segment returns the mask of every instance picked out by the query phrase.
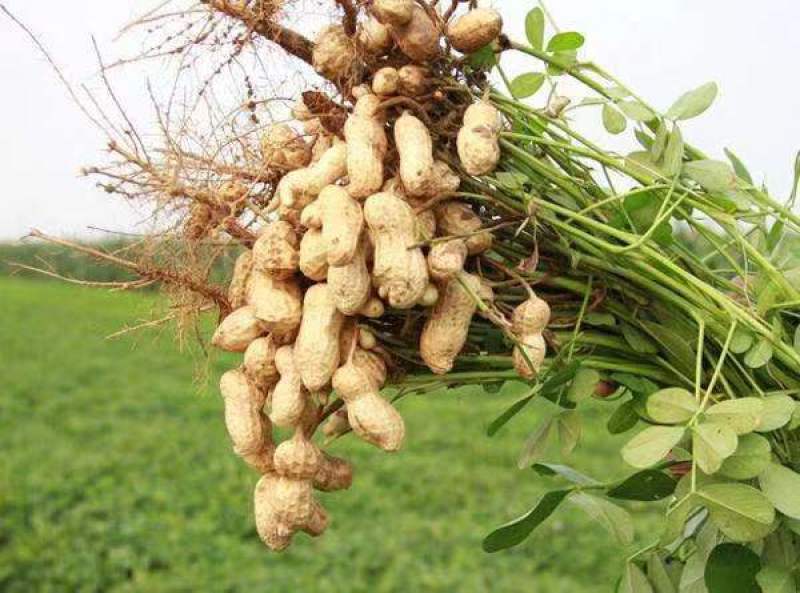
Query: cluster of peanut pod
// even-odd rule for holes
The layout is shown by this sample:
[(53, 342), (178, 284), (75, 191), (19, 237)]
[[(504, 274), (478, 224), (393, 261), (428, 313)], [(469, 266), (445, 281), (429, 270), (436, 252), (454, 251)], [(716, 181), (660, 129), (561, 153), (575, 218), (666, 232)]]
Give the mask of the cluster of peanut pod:
[[(370, 83), (351, 88), (349, 112), (340, 135), (328, 131), (312, 108), (301, 99), (293, 109), (294, 122), (272, 125), (261, 140), (264, 166), (285, 171), (266, 210), (270, 214), (251, 250), (238, 257), (228, 293), (233, 311), (220, 323), (212, 342), (221, 350), (244, 353), (242, 367), (225, 373), (221, 381), (226, 423), (235, 453), (262, 475), (255, 489), (255, 515), (259, 536), (272, 550), (286, 549), (297, 530), (316, 536), (325, 530), (329, 516), (314, 496), (314, 490), (331, 491), (349, 488), (353, 479), (350, 463), (321, 451), (312, 438), (321, 423), (327, 436), (349, 431), (383, 451), (394, 452), (401, 448), (405, 434), (403, 418), (380, 393), (393, 362), (368, 325), (388, 312), (419, 310), (426, 316), (419, 340), (419, 356), (435, 374), (449, 373), (464, 346), (473, 316), (492, 302), (492, 290), (479, 274), (465, 271), (470, 259), (492, 249), (493, 237), (471, 205), (455, 197), (463, 175), (478, 176), (493, 172), (500, 158), (498, 137), (502, 124), (499, 112), (489, 102), (477, 101), (465, 110), (452, 161), (460, 163), (459, 172), (437, 156), (443, 150), (422, 119), (407, 109), (386, 109), (387, 99), (397, 96), (415, 98), (431, 91), (425, 62), (441, 51), (441, 36), (423, 9), (410, 0), (375, 0), (354, 41), (337, 25), (324, 29), (314, 45), (314, 66), (329, 79), (345, 79), (355, 63), (372, 65)], [(531, 298), (518, 307), (508, 325), (515, 338), (514, 365), (523, 377), (533, 377), (544, 360), (546, 347), (542, 332), (550, 317), (549, 305), (531, 293)], [(495, 11), (477, 8), (456, 19), (448, 29), (447, 41), (460, 52), (471, 52), (498, 37), (503, 22)], [(337, 396), (344, 405), (322, 424), (323, 409)], [(273, 426), (293, 430), (293, 436), (275, 446)], [(395, 56), (398, 67), (384, 64), (389, 54)]]

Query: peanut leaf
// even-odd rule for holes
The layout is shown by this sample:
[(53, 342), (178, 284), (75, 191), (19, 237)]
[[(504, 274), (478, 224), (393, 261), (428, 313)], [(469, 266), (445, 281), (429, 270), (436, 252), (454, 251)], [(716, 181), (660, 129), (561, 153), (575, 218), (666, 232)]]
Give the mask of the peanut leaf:
[(577, 32), (563, 32), (553, 36), (548, 43), (547, 48), (547, 52), (557, 52), (575, 50), (579, 49), (583, 45), (585, 40), (583, 35)]
[(621, 450), (623, 458), (629, 465), (643, 469), (651, 467), (666, 457), (670, 450), (678, 444), (685, 434), (684, 427), (652, 426), (645, 429), (630, 440)]
[(612, 134), (619, 134), (625, 131), (627, 127), (627, 120), (621, 112), (609, 104), (605, 104), (602, 109), (602, 119), (605, 129)]
[(667, 112), (666, 117), (675, 120), (686, 120), (698, 116), (707, 110), (716, 98), (718, 92), (718, 88), (716, 82), (710, 82), (684, 94), (671, 106)]
[(526, 17), (525, 26), (526, 34), (528, 41), (533, 48), (541, 50), (543, 47), (544, 39), (545, 19), (544, 14), (541, 8), (537, 7), (529, 12)]
[(526, 73), (516, 77), (510, 84), (511, 91), (515, 98), (520, 99), (526, 98), (535, 94), (544, 84), (545, 78), (542, 73)]
[(570, 490), (558, 490), (549, 492), (542, 497), (536, 505), (527, 513), (494, 530), (483, 540), (482, 545), (485, 552), (492, 553), (518, 545), (523, 541), (542, 523), (554, 512), (571, 492)]

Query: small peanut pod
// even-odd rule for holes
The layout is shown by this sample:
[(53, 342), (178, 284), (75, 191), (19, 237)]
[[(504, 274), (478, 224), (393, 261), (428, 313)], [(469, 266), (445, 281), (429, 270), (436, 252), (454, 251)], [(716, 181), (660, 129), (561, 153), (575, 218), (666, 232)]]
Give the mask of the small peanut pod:
[(432, 307), (438, 302), (439, 298), (439, 291), (435, 284), (429, 283), (427, 286), (423, 295), (420, 299), (419, 304), (423, 307), (427, 308)]
[(424, 255), (419, 247), (412, 247), (416, 242), (416, 218), (410, 206), (398, 196), (390, 193), (382, 192), (368, 198), (364, 207), (364, 217), (369, 228), (374, 245), (373, 279), (381, 297), (387, 299), (391, 306), (400, 309), (412, 308), (423, 295), (428, 283), (427, 267)]
[(397, 93), (399, 86), (399, 75), (398, 70), (392, 67), (383, 67), (374, 74), (372, 82), (372, 90), (376, 95), (385, 96), (393, 95)]
[(353, 469), (351, 464), (345, 460), (322, 452), (322, 459), (317, 472), (314, 478), (313, 485), (315, 489), (326, 492), (338, 491), (347, 489), (351, 486), (353, 477)]
[(349, 362), (336, 371), (333, 378), (333, 387), (347, 405), (349, 423), (355, 433), (365, 441), (387, 451), (393, 452), (399, 450), (404, 440), (405, 430), (403, 419), (390, 403), (380, 396), (373, 380), (368, 372)]
[(247, 284), (253, 265), (252, 254), (250, 250), (245, 250), (236, 260), (232, 276), (228, 289), (228, 298), (231, 308), (235, 310), (245, 305)]
[(355, 198), (365, 198), (380, 189), (384, 179), (384, 159), (387, 148), (387, 140), (383, 122), (378, 118), (373, 104), (380, 99), (374, 95), (367, 95), (358, 100), (354, 113), (349, 116), (345, 124), (344, 132), (347, 143), (347, 165), (349, 180), (348, 193)]
[(301, 210), (315, 199), (325, 187), (336, 182), (347, 174), (347, 147), (345, 143), (335, 141), (334, 144), (320, 156), (319, 160), (313, 163), (308, 167), (290, 172), (281, 179), (276, 189), (279, 204), (287, 208)]
[(243, 370), (236, 369), (226, 372), (220, 380), (220, 388), (225, 404), (225, 424), (235, 453), (261, 473), (265, 473), (273, 469), (273, 454), (275, 449), (272, 438), (270, 421), (264, 416), (262, 410), (265, 399), (265, 393), (249, 382)]
[(358, 312), (358, 315), (369, 318), (376, 319), (382, 317), (385, 312), (385, 307), (382, 301), (376, 297), (370, 297), (364, 305)]
[(297, 236), (290, 223), (280, 220), (268, 224), (253, 245), (253, 265), (255, 269), (262, 271), (276, 278), (285, 279), (294, 275), (298, 268), (299, 258)]
[(500, 129), (499, 114), (496, 108), (487, 102), (481, 101), (470, 106), (465, 112), (463, 126), (459, 132), (457, 139), (457, 148), (460, 159), (467, 173), (474, 176), (485, 175), (495, 170), (500, 158), (500, 151), (498, 135)]
[(322, 224), (322, 231), (328, 252), (328, 263), (332, 266), (340, 266), (349, 263), (355, 255), (364, 221), (362, 209), (359, 203), (355, 200), (342, 187), (330, 185), (321, 192), (319, 199), (320, 220)]
[(244, 352), (252, 341), (266, 333), (267, 328), (263, 321), (257, 317), (255, 308), (251, 306), (243, 306), (229, 314), (218, 326), (211, 340), (212, 345), (223, 350), (231, 352)]
[(387, 25), (396, 26), (402, 26), (408, 24), (411, 20), (414, 7), (414, 0), (375, 0), (372, 5), (372, 12), (379, 22)]
[(381, 23), (375, 17), (370, 16), (359, 25), (359, 29), (357, 35), (357, 41), (360, 48), (367, 54), (373, 57), (379, 57), (384, 55), (391, 50), (393, 43), (389, 27)]
[(533, 296), (517, 307), (512, 314), (512, 331), (519, 341), (513, 352), (513, 360), (515, 368), (520, 375), (525, 378), (532, 378), (537, 375), (546, 356), (546, 343), (542, 334), (550, 319), (550, 308), (546, 301), (536, 296)]
[(441, 53), (439, 30), (423, 8), (415, 5), (413, 8), (410, 21), (402, 26), (392, 27), (391, 32), (394, 39), (400, 50), (413, 61), (423, 63), (435, 59)]
[(271, 336), (265, 336), (257, 339), (251, 342), (244, 354), (243, 363), (243, 368), (244, 372), (250, 381), (257, 387), (265, 392), (275, 384), (279, 378), (279, 374), (275, 365), (276, 346)]
[(332, 25), (322, 30), (316, 39), (312, 55), (312, 63), (315, 70), (323, 76), (331, 80), (336, 80), (347, 78), (352, 72), (357, 60), (355, 45), (341, 25)]
[(347, 433), (350, 429), (346, 408), (341, 408), (329, 416), (329, 417), (322, 427), (322, 432), (328, 439), (332, 439)]
[(463, 240), (457, 239), (449, 241), (437, 243), (432, 246), (428, 254), (427, 260), (430, 277), (439, 282), (447, 282), (463, 270), (468, 254), (466, 243)]
[(429, 89), (431, 84), (430, 71), (425, 67), (412, 64), (401, 67), (398, 71), (398, 89), (401, 94), (410, 97), (416, 97), (425, 94)]
[(277, 124), (268, 127), (261, 140), (262, 157), (264, 164), (267, 168), (274, 168), (286, 170), (294, 170), (308, 165), (311, 157), (310, 148), (302, 137), (287, 124)]
[(444, 236), (453, 236), (463, 238), (467, 247), (469, 255), (477, 255), (491, 248), (493, 241), (493, 237), (489, 231), (480, 232), (482, 225), (481, 220), (468, 204), (456, 201), (451, 201), (437, 205), (434, 209), (440, 234)]
[(487, 8), (477, 8), (468, 12), (451, 23), (448, 28), (447, 35), (453, 47), (463, 53), (472, 53), (482, 48), (497, 38), (502, 29), (503, 23), (501, 15), (497, 11)]
[(315, 200), (303, 208), (300, 217), (300, 224), (309, 229), (322, 229), (321, 208), (320, 200)]
[(429, 191), (432, 178), (434, 161), (433, 154), (433, 143), (430, 133), (422, 121), (408, 112), (406, 112), (396, 121), (394, 131), (395, 140), (400, 160), (400, 175), (404, 188), (410, 196), (425, 196)]
[(431, 370), (437, 374), (445, 374), (451, 370), (466, 341), (471, 320), (477, 309), (476, 296), (481, 295), (485, 290), (479, 278), (467, 273), (463, 273), (446, 284), (439, 300), (425, 324), (420, 341), (420, 355)]
[(340, 334), (344, 320), (342, 313), (338, 310), (331, 291), (327, 284), (321, 283), (310, 287), (306, 293), (303, 306), (303, 317), (298, 335), (294, 347), (294, 362), (303, 383), (309, 391), (319, 391), (328, 384), (340, 361)]
[(327, 270), (327, 282), (337, 308), (343, 315), (352, 316), (358, 314), (370, 298), (371, 288), (371, 279), (366, 259), (366, 239), (362, 237), (352, 261), (342, 266), (329, 266)]
[(272, 333), (274, 337), (287, 335), (293, 333), (299, 325), (302, 315), (302, 304), (300, 288), (294, 279), (279, 279), (258, 270), (254, 270), (248, 284), (248, 304), (253, 306), (255, 310), (255, 317), (262, 321), (267, 330)]
[(362, 326), (363, 327), (359, 327), (358, 334), (358, 343), (359, 347), (367, 351), (372, 350), (377, 347), (377, 339), (373, 333), (367, 328)]
[(270, 419), (276, 426), (285, 427), (296, 426), (303, 416), (308, 400), (308, 394), (303, 385), (299, 370), (295, 364), (292, 346), (283, 346), (277, 350), (275, 357), (275, 365), (280, 377), (272, 393)]
[[(299, 258), (299, 267), (302, 273), (308, 278), (315, 281), (320, 282), (325, 280), (328, 274), (327, 246), (321, 231), (315, 228), (311, 228), (304, 234), (300, 243)], [(307, 207), (303, 212), (309, 208)]]

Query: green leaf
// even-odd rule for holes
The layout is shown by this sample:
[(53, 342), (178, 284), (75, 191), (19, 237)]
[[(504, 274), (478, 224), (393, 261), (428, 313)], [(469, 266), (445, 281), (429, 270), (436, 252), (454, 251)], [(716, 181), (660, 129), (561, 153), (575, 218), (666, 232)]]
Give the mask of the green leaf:
[(522, 410), (535, 396), (535, 389), (529, 387), (529, 394), (521, 398), (515, 402), (489, 424), (487, 431), (487, 436), (492, 437), (508, 422)]
[(769, 441), (758, 434), (748, 434), (740, 437), (736, 452), (724, 461), (718, 473), (723, 476), (737, 480), (748, 480), (756, 477), (770, 464), (772, 451)]
[(621, 100), (629, 97), (631, 93), (623, 87), (619, 86), (612, 86), (605, 89), (605, 94), (612, 99), (617, 100)]
[(495, 67), (498, 63), (497, 56), (493, 48), (490, 44), (470, 54), (467, 59), (469, 65), (476, 69), (486, 70)]
[(693, 394), (682, 388), (667, 388), (656, 392), (648, 398), (646, 407), (648, 415), (656, 422), (667, 424), (678, 424), (686, 422), (692, 418), (700, 408)]
[(685, 431), (684, 427), (652, 426), (645, 429), (630, 440), (621, 450), (623, 458), (631, 466), (644, 469), (652, 466), (666, 457), (670, 450), (678, 444), (684, 435)]
[(694, 376), (695, 354), (693, 346), (675, 332), (662, 325), (651, 322), (642, 322), (643, 327), (659, 342), (662, 351), (670, 357), (673, 364), (688, 375)]
[(725, 148), (724, 151), (732, 165), (737, 176), (741, 179), (752, 185), (753, 181), (752, 177), (744, 164), (737, 155), (727, 148)]
[(561, 454), (565, 457), (572, 453), (580, 441), (581, 431), (581, 421), (580, 414), (575, 411), (567, 411), (559, 415), (557, 422), (558, 433), (561, 446)]
[(755, 397), (746, 397), (741, 399), (726, 400), (712, 406), (705, 411), (706, 417), (711, 421), (729, 426), (738, 435), (743, 435), (754, 431), (759, 425), (764, 409), (763, 400)]
[(643, 470), (630, 476), (620, 483), (607, 491), (607, 496), (618, 499), (641, 501), (658, 501), (673, 494), (677, 485), (677, 481), (663, 471), (651, 470)]
[(523, 541), (558, 508), (571, 491), (567, 490), (559, 490), (549, 492), (543, 496), (534, 508), (524, 515), (494, 530), (483, 540), (482, 545), (485, 552), (492, 553), (515, 546)]
[(630, 514), (625, 510), (607, 500), (578, 491), (574, 493), (568, 500), (583, 510), (591, 518), (599, 523), (622, 545), (628, 545), (633, 542), (634, 532), (633, 523)]
[(594, 326), (603, 327), (614, 327), (616, 324), (616, 319), (611, 313), (592, 312), (585, 315), (583, 319), (584, 323)]
[(736, 176), (734, 172), (728, 164), (723, 161), (710, 160), (700, 160), (688, 162), (683, 165), (683, 173), (691, 179), (696, 182), (709, 192), (718, 192), (723, 193), (736, 187)]
[(573, 66), (577, 63), (577, 50), (566, 50), (564, 51), (557, 51), (551, 55), (551, 63), (547, 67), (548, 74), (555, 76), (559, 76), (563, 74), (565, 70)]
[(610, 434), (614, 435), (626, 432), (635, 426), (639, 420), (639, 416), (636, 410), (636, 404), (632, 399), (621, 404), (614, 412), (607, 422), (607, 429)]
[(672, 580), (669, 574), (662, 558), (657, 552), (649, 555), (647, 562), (647, 576), (653, 587), (654, 593), (678, 593), (676, 585)]
[(612, 373), (611, 379), (624, 386), (634, 393), (646, 396), (656, 392), (660, 387), (648, 379), (627, 373)]
[(761, 420), (757, 431), (763, 433), (774, 431), (788, 424), (794, 414), (796, 403), (791, 397), (784, 395), (774, 395), (763, 399), (764, 408), (762, 413)]
[(724, 543), (715, 547), (711, 553), (706, 564), (705, 573), (705, 582), (709, 593), (761, 593), (756, 580), (756, 576), (761, 569), (760, 557), (747, 547), (739, 544)]
[(744, 359), (745, 364), (749, 367), (755, 369), (763, 367), (772, 359), (773, 353), (773, 346), (765, 339), (761, 339), (755, 343), (747, 353)]
[(697, 425), (693, 430), (693, 454), (698, 465), (703, 472), (710, 475), (716, 473), (720, 468), (724, 460), (732, 455), (737, 448), (738, 438), (733, 429), (726, 425), (710, 422)]
[(708, 554), (702, 552), (698, 550), (688, 558), (680, 580), (680, 593), (708, 593), (705, 583), (705, 570)]
[(636, 564), (632, 562), (627, 562), (617, 593), (654, 593), (653, 587), (640, 567)]
[(658, 352), (658, 346), (644, 333), (629, 324), (623, 324), (622, 329), (623, 337), (632, 349), (636, 352), (642, 354), (654, 354)]
[(688, 92), (683, 95), (671, 106), (666, 115), (669, 119), (678, 120), (686, 120), (697, 116), (703, 113), (710, 107), (717, 95), (718, 89), (716, 83), (710, 82), (698, 88)]
[(585, 367), (580, 367), (576, 373), (567, 391), (567, 398), (571, 401), (578, 403), (591, 397), (594, 393), (595, 389), (601, 378), (600, 374), (596, 370)]
[(797, 326), (795, 333), (793, 342), (794, 348), (799, 354), (800, 352), (800, 325)]
[(713, 483), (704, 486), (697, 491), (696, 495), (709, 511), (711, 519), (724, 535), (733, 541), (740, 542), (746, 542), (758, 540), (766, 536), (772, 528), (772, 524), (775, 519), (775, 509), (763, 493), (753, 487), (737, 483)]
[(575, 484), (587, 486), (595, 485), (599, 485), (598, 481), (575, 470), (568, 466), (559, 464), (541, 463), (532, 465), (532, 469), (542, 476), (559, 476)]
[(655, 137), (650, 151), (652, 159), (656, 162), (660, 160), (666, 147), (667, 139), (668, 141), (669, 131), (665, 121), (661, 120), (656, 131)]
[(638, 100), (629, 100), (625, 101), (622, 101), (617, 104), (620, 110), (629, 118), (635, 121), (642, 122), (648, 122), (655, 119), (656, 115), (653, 111)]
[(794, 519), (800, 519), (800, 475), (789, 468), (776, 463), (771, 463), (759, 477), (759, 483), (763, 492), (777, 510)]
[(661, 167), (666, 176), (672, 176), (678, 174), (681, 170), (683, 162), (684, 144), (683, 138), (679, 128), (676, 124), (670, 133), (669, 138), (663, 157)]
[(539, 460), (546, 450), (548, 438), (552, 427), (553, 421), (551, 417), (542, 422), (536, 430), (530, 435), (523, 448), (518, 461), (518, 468), (524, 469), (530, 466), (534, 463)]
[(547, 48), (547, 52), (554, 52), (576, 50), (583, 46), (585, 40), (583, 35), (577, 32), (566, 32), (562, 33), (559, 33), (553, 36), (548, 43)]
[(756, 580), (761, 589), (761, 593), (797, 593), (797, 588), (795, 578), (791, 570), (787, 568), (775, 566), (766, 566), (756, 575)]
[(609, 104), (605, 104), (602, 109), (602, 119), (605, 129), (612, 134), (619, 134), (625, 131), (627, 127), (627, 121), (622, 113)]
[(735, 354), (742, 354), (746, 352), (751, 348), (754, 341), (754, 336), (745, 330), (741, 329), (737, 329), (734, 333), (730, 345), (730, 351)]
[(515, 98), (520, 99), (526, 98), (535, 94), (543, 85), (546, 77), (541, 73), (525, 73), (515, 78), (511, 83), (511, 91)]
[(542, 50), (544, 41), (545, 18), (542, 8), (536, 7), (527, 14), (525, 24), (526, 34), (529, 44), (535, 49)]

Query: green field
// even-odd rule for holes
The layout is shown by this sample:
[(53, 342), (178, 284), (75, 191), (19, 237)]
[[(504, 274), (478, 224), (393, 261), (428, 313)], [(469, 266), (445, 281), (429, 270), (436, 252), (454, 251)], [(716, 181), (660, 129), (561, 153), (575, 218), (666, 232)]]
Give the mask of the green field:
[[(354, 461), (357, 476), (351, 491), (321, 495), (333, 521), (324, 537), (313, 540), (301, 535), (285, 554), (269, 554), (257, 538), (251, 517), (251, 493), (257, 477), (233, 456), (225, 434), (215, 384), (219, 373), (235, 364), (235, 357), (215, 358), (207, 386), (197, 387), (198, 358), (179, 351), (169, 332), (105, 340), (107, 334), (147, 316), (157, 303), (154, 297), (108, 293), (45, 282), (0, 277), (0, 452), (0, 590), (5, 593), (150, 592), (417, 592), (607, 592), (612, 590), (623, 552), (602, 529), (566, 506), (521, 547), (489, 556), (480, 549), (481, 538), (498, 524), (527, 510), (547, 485), (546, 480), (514, 466), (521, 443), (547, 408), (539, 401), (491, 440), (485, 436), (486, 423), (509, 404), (508, 397), (472, 392), (452, 392), (404, 400), (400, 407), (407, 421), (408, 444), (400, 454), (388, 456), (349, 437), (336, 442), (331, 450)], [(618, 476), (623, 472), (614, 441), (602, 430), (603, 416), (592, 411), (585, 419), (590, 429), (571, 463), (598, 477)], [(638, 530), (646, 536), (653, 517), (638, 517)]]

